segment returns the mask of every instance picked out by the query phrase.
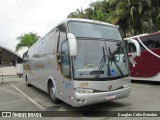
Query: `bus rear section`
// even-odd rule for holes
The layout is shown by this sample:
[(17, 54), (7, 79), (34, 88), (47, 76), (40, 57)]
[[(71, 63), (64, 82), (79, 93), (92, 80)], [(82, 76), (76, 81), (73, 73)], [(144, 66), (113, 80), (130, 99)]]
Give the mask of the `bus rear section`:
[[(138, 41), (141, 47), (141, 56), (139, 57), (135, 57), (134, 60), (136, 63), (136, 65), (134, 67), (131, 63), (130, 65), (131, 75), (131, 79), (133, 80), (137, 80), (154, 81), (160, 81), (160, 32), (156, 32), (156, 33), (145, 34), (137, 36), (131, 37), (134, 39)], [(128, 50), (130, 54), (131, 54), (135, 52), (135, 48), (134, 45), (130, 44), (129, 43)]]

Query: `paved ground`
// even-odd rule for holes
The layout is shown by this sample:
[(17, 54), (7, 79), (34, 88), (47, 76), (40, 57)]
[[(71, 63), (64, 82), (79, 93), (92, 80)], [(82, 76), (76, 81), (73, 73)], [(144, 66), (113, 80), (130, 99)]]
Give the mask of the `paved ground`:
[[(80, 111), (84, 111), (88, 110), (103, 111), (134, 111), (160, 111), (160, 84), (158, 83), (132, 83), (132, 91), (129, 97), (122, 99), (110, 102), (93, 105), (80, 108), (74, 108), (62, 102), (60, 104), (56, 105), (51, 102), (47, 94), (34, 87), (27, 87), (24, 82), (22, 78), (20, 78), (13, 76), (5, 76), (3, 79), (3, 85), (2, 83), (2, 79), (0, 76), (0, 111), (72, 111), (71, 115), (76, 115), (76, 114), (81, 116), (83, 117), (77, 117), (76, 119), (85, 119), (89, 120), (96, 119), (104, 119), (102, 120), (109, 119), (116, 119), (121, 120), (121, 119), (125, 120), (127, 119), (131, 120), (135, 118), (135, 117), (126, 118), (128, 117), (105, 117), (104, 118), (104, 113), (97, 113), (99, 114), (103, 116), (103, 117), (89, 117), (87, 116), (92, 114), (94, 113), (89, 113), (87, 114)], [(75, 119), (74, 117), (65, 117), (51, 118), (52, 117), (46, 119), (58, 119), (63, 120), (61, 119), (70, 120)], [(139, 118), (136, 118), (136, 119), (144, 120), (148, 120), (153, 119), (153, 120), (157, 120), (160, 118), (156, 118), (143, 117)], [(15, 120), (18, 118), (14, 118)]]

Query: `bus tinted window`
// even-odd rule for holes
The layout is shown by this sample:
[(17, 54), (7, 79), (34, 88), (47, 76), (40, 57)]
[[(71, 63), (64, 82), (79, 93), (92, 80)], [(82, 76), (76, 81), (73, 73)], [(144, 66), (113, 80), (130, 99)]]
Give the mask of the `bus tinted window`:
[(141, 39), (145, 46), (149, 48), (150, 49), (160, 48), (160, 35), (154, 35), (150, 36), (142, 37)]
[(61, 68), (62, 72), (64, 75), (65, 76), (69, 78), (70, 78), (70, 63), (69, 52), (68, 41), (66, 41), (62, 43), (62, 51), (61, 64)]
[(67, 37), (66, 33), (66, 29), (65, 25), (62, 25), (58, 27), (57, 36), (59, 34), (58, 38), (57, 47), (57, 52), (60, 53), (61, 53), (61, 46), (62, 42), (66, 40), (66, 35)]
[(28, 52), (29, 54), (29, 59), (33, 59), (33, 55), (35, 54), (35, 50), (33, 45), (32, 48), (31, 46)]
[(160, 48), (160, 41), (157, 40), (155, 43), (155, 48)]
[(76, 37), (84, 37), (99, 38), (104, 38), (116, 40), (122, 40), (121, 36), (118, 29), (114, 27), (112, 27), (105, 25), (95, 24), (80, 22), (69, 22), (68, 24), (69, 28), (69, 32), (73, 33)]
[(136, 52), (136, 48), (134, 44), (133, 43), (129, 43), (128, 47), (128, 51), (129, 53)]
[(51, 32), (46, 36), (45, 41), (45, 46), (46, 54), (48, 55), (49, 54), (53, 54), (54, 50), (54, 32), (53, 31)]
[(45, 55), (45, 43), (44, 39), (41, 39), (38, 43), (37, 49), (37, 53), (39, 57), (43, 57), (41, 56)]

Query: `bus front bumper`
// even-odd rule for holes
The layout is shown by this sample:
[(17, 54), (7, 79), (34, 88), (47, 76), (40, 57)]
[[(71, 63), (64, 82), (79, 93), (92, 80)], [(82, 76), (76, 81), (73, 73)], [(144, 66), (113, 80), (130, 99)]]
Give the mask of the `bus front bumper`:
[(106, 92), (92, 93), (88, 94), (84, 94), (76, 93), (75, 91), (75, 98), (73, 99), (74, 101), (72, 105), (74, 107), (79, 107), (88, 105), (92, 104), (105, 102), (114, 100), (127, 97), (131, 91), (131, 86), (129, 86), (129, 87), (113, 91)]

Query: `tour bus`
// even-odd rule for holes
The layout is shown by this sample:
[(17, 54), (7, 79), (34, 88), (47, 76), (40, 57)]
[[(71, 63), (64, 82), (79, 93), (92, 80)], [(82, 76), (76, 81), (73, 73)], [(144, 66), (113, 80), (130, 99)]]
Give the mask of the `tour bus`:
[[(68, 18), (56, 27), (30, 47), (28, 51), (23, 55), (24, 63), (24, 71), (23, 76), (25, 81), (28, 86), (32, 85), (48, 93), (53, 103), (57, 103), (61, 100), (71, 105), (72, 106), (77, 107), (113, 100), (123, 98), (128, 96), (131, 90), (130, 80), (130, 76), (128, 60), (128, 56), (126, 51), (125, 42), (120, 35), (118, 27), (107, 23), (96, 21), (91, 20), (79, 19)], [(138, 56), (140, 52), (140, 46), (136, 45), (137, 41), (133, 40), (129, 40), (127, 41), (132, 42), (135, 44), (137, 51)]]
[[(134, 36), (129, 39), (134, 39), (138, 41), (140, 45), (141, 49), (141, 56), (139, 57), (131, 56), (132, 60), (131, 61), (135, 62), (135, 65), (130, 64), (131, 79), (133, 80), (137, 80), (154, 81), (160, 81), (160, 32), (154, 32), (156, 33), (151, 33)], [(135, 51), (136, 53), (136, 49), (134, 44), (130, 43), (128, 45), (128, 50), (129, 54), (132, 53), (132, 56)]]

